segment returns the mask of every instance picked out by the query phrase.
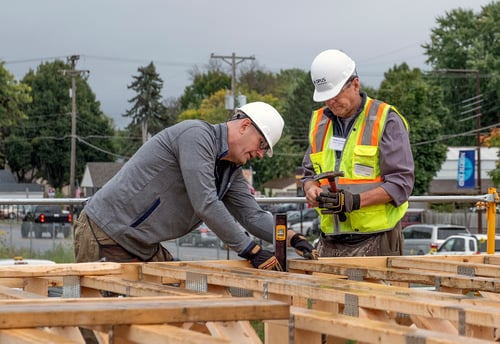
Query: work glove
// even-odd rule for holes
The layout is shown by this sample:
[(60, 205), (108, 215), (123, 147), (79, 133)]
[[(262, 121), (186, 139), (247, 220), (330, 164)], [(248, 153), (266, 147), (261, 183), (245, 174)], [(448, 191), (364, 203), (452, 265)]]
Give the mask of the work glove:
[(250, 261), (253, 267), (260, 269), (267, 270), (284, 271), (280, 264), (276, 257), (272, 252), (262, 249), (260, 245), (259, 245), (254, 242), (252, 242), (239, 256)]
[(299, 234), (295, 234), (291, 239), (290, 241), (290, 245), (294, 248), (297, 254), (307, 259), (313, 260), (317, 260), (318, 258), (318, 251), (307, 241), (305, 237)]
[(358, 210), (360, 207), (360, 194), (353, 194), (348, 191), (342, 189), (337, 192), (322, 192), (316, 199), (319, 204), (319, 208), (322, 208), (321, 213), (324, 214), (338, 214), (340, 222), (346, 220), (345, 212), (350, 212), (354, 210)]

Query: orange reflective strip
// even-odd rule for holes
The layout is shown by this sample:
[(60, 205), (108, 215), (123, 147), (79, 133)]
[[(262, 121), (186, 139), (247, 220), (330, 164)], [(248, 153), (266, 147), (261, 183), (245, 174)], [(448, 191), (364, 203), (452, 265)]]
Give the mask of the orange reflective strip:
[(364, 131), (365, 130), (366, 122), (368, 118), (368, 114), (372, 104), (373, 100), (374, 99), (369, 99), (365, 107), (365, 121), (363, 121), (361, 129), (358, 135), (358, 140), (357, 144), (360, 145), (362, 144), (362, 140)]
[(378, 183), (383, 182), (382, 176), (381, 178), (380, 176), (374, 179), (353, 179), (341, 177), (339, 177), (338, 182), (339, 186), (341, 184), (359, 184)]
[(371, 145), (374, 146), (378, 146), (378, 134), (381, 122), (382, 116), (384, 112), (384, 111), (388, 105), (387, 103), (381, 103), (377, 111), (376, 120), (375, 120), (372, 132), (371, 141)]
[(324, 149), (326, 138), (329, 128), (331, 125), (332, 122), (329, 118), (328, 121), (324, 131), (324, 135), (323, 135), (321, 147), (322, 151), (324, 151)]
[(312, 153), (316, 153), (318, 151), (317, 148), (316, 135), (318, 130), (319, 124), (321, 120), (324, 109), (322, 108), (317, 111), (316, 119), (314, 123), (313, 128), (311, 135), (312, 139)]

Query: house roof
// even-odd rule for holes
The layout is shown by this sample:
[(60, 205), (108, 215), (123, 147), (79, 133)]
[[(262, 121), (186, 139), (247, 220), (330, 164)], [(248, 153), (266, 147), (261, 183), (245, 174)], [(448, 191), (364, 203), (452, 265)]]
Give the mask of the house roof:
[(90, 162), (86, 164), (84, 176), (82, 180), (81, 187), (96, 187), (100, 188), (116, 174), (120, 170), (124, 163), (114, 162)]

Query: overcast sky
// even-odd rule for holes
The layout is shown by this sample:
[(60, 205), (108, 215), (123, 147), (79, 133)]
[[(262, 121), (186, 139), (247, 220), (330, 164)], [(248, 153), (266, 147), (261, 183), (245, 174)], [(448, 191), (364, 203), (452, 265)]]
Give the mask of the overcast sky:
[(308, 71), (315, 56), (324, 49), (335, 48), (344, 50), (356, 61), (358, 72), (363, 83), (378, 88), (384, 72), (396, 64), (407, 62), (411, 68), (428, 69), (421, 44), (428, 43), (432, 27), (437, 27), (436, 18), (455, 8), (471, 9), (476, 13), (493, 0), (375, 0), (353, 1), (317, 0), (135, 0), (2, 0), (0, 10), (0, 60), (5, 61), (5, 68), (19, 80), (32, 68), (36, 69), (42, 61), (64, 60), (71, 55), (81, 55), (76, 68), (90, 71), (88, 81), (100, 102), (104, 113), (114, 119), (116, 127), (123, 128), (130, 120), (121, 116), (131, 105), (127, 102), (135, 94), (127, 88), (140, 66), (144, 66), (153, 60), (164, 83), (162, 97), (178, 97), (191, 82), (189, 73), (195, 65), (202, 69), (209, 62), (211, 54), (229, 56), (234, 52), (237, 56), (246, 57), (253, 56), (265, 71), (278, 72), (282, 69), (299, 68)]

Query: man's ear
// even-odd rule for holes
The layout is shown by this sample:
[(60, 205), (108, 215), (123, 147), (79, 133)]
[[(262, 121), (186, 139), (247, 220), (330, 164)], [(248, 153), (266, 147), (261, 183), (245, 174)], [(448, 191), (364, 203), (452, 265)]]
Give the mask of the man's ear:
[(247, 118), (246, 118), (241, 121), (240, 130), (242, 134), (251, 126), (251, 120)]

